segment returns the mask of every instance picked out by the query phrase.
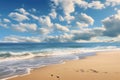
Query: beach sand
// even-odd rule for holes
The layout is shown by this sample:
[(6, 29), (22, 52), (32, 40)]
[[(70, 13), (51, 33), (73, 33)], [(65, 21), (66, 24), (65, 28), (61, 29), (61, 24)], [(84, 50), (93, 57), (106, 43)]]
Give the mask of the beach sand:
[(90, 56), (86, 58), (78, 60), (66, 61), (66, 63), (62, 64), (57, 64), (51, 65), (37, 69), (32, 70), (31, 73), (31, 74), (23, 76), (19, 76), (15, 78), (9, 79), (10, 80), (120, 80), (120, 51), (110, 51), (108, 52), (98, 52), (97, 55), (93, 56)]

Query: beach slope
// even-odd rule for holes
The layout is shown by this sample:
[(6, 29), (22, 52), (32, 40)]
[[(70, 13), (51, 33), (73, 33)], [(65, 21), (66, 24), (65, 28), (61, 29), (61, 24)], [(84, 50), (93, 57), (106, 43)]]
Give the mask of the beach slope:
[(32, 70), (31, 73), (31, 74), (23, 76), (19, 76), (8, 80), (120, 80), (120, 51), (110, 51), (108, 52), (98, 52), (97, 55), (93, 56), (90, 56), (84, 59), (68, 61), (65, 62), (67, 63), (60, 64), (56, 64), (44, 67), (37, 69)]

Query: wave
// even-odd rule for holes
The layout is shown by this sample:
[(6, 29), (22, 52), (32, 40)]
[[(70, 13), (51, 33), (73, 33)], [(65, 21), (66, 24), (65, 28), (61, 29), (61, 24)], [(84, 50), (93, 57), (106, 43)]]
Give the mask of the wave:
[(4, 78), (17, 75), (25, 74), (29, 73), (30, 70), (34, 68), (43, 67), (41, 66), (53, 64), (62, 63), (67, 60), (79, 59), (83, 58), (87, 56), (91, 56), (96, 54), (94, 53), (98, 51), (115, 50), (120, 49), (120, 48), (119, 48), (115, 46), (96, 46), (98, 47), (86, 48), (53, 48), (45, 49), (34, 51), (25, 51), (21, 52), (5, 51), (0, 51), (0, 74), (3, 74), (1, 75), (0, 76), (0, 80), (3, 78)]
[(18, 52), (6, 51), (0, 52), (0, 61), (14, 60), (27, 59), (36, 57), (40, 57), (55, 56), (59, 56), (71, 54), (83, 53), (90, 52), (102, 51), (109, 50), (120, 49), (120, 48), (119, 48), (115, 46), (104, 46), (100, 47), (102, 46), (96, 46), (98, 47), (90, 48), (54, 48), (44, 49), (36, 51), (28, 51)]

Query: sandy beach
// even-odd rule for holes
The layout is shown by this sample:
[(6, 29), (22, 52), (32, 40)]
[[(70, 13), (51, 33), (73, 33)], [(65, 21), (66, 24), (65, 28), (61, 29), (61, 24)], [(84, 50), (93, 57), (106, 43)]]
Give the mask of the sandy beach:
[(86, 58), (78, 60), (66, 61), (65, 63), (61, 64), (57, 64), (51, 65), (37, 69), (32, 70), (30, 75), (20, 76), (10, 79), (7, 80), (120, 80), (120, 51), (110, 51), (112, 52), (108, 51), (110, 52), (98, 52), (97, 55), (93, 56), (90, 56)]

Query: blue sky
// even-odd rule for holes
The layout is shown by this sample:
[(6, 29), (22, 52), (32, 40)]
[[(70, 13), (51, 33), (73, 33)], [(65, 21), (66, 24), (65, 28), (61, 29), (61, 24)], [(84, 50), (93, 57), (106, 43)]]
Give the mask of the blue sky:
[(85, 1), (79, 0), (11, 0), (13, 1), (7, 0), (0, 0), (0, 42), (50, 42), (100, 42), (115, 41), (119, 41), (120, 39), (120, 26), (119, 28), (120, 22), (120, 1), (118, 0), (83, 0)]

